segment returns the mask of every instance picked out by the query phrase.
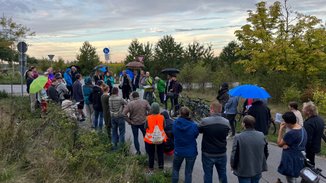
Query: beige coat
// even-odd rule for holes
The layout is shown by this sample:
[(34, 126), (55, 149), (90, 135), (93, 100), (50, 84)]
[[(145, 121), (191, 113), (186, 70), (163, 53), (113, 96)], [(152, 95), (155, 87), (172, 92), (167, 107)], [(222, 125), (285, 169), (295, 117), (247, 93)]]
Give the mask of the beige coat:
[(146, 117), (149, 111), (150, 111), (150, 107), (149, 103), (145, 100), (137, 98), (132, 101), (128, 103), (125, 107), (123, 111), (123, 115), (124, 115), (126, 120), (129, 124), (136, 125), (141, 125), (145, 123), (146, 121)]

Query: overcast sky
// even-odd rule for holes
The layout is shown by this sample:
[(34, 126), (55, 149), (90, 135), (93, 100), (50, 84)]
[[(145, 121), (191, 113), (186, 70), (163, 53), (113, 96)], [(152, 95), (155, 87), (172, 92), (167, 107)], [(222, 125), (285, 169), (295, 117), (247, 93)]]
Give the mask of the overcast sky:
[[(109, 47), (111, 51), (111, 61), (118, 62), (123, 60), (127, 54), (127, 48), (131, 41), (136, 38), (140, 41), (144, 43), (148, 41), (154, 44), (165, 35), (172, 35), (178, 42), (182, 42), (185, 45), (194, 41), (197, 41), (204, 44), (212, 44), (216, 55), (230, 41), (235, 39), (234, 32), (246, 23), (247, 9), (255, 10), (256, 0), (144, 0), (28, 0), (0, 0), (0, 13), (2, 13), (7, 17), (12, 17), (15, 22), (25, 25), (37, 33), (35, 36), (25, 41), (30, 44), (28, 54), (38, 58), (47, 57), (48, 54), (54, 54), (56, 60), (59, 56), (66, 60), (74, 60), (79, 49), (82, 45), (84, 41), (89, 41), (92, 45), (96, 47), (100, 57), (104, 62), (104, 55), (102, 51), (104, 47)], [(290, 0), (289, 3), (292, 10), (316, 16), (325, 22), (326, 18), (326, 0)], [(267, 1), (269, 4), (275, 1)]]

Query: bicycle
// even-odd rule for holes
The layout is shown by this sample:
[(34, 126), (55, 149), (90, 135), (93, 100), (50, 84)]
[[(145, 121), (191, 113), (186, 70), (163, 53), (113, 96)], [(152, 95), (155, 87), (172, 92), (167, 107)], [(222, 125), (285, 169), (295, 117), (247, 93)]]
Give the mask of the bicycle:
[(302, 179), (301, 183), (317, 183), (321, 180), (322, 182), (326, 182), (326, 176), (321, 173), (323, 171), (319, 168), (317, 168), (313, 165), (311, 163), (306, 157), (305, 154), (305, 152), (302, 152), (305, 158), (305, 168), (303, 168), (300, 172), (300, 176)]

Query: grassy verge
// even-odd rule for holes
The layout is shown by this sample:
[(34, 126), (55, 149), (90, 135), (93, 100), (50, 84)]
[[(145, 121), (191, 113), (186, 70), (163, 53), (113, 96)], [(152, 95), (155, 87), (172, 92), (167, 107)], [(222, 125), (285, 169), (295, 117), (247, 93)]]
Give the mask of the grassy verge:
[[(21, 77), (20, 72), (16, 71), (14, 73), (11, 71), (7, 72), (9, 73), (1, 73), (0, 71), (0, 84), (20, 84), (21, 82)], [(24, 83), (26, 82), (24, 81), (23, 81)]]
[(79, 128), (77, 124), (66, 117), (64, 113), (56, 106), (50, 104), (48, 110), (49, 112), (45, 118), (40, 118), (39, 111), (37, 111), (33, 114), (29, 112), (29, 103), (28, 98), (15, 97), (13, 98), (0, 98), (0, 182), (125, 182), (156, 182), (161, 183), (170, 182), (170, 173), (158, 172), (149, 177), (145, 175), (146, 165), (146, 156), (135, 156), (130, 154), (128, 145), (118, 151), (112, 151), (110, 142), (104, 133), (97, 133), (87, 129)]

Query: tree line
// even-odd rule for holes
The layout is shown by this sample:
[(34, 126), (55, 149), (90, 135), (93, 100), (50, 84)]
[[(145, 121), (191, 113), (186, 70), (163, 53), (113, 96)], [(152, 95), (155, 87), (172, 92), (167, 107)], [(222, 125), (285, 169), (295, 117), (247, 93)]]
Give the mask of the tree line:
[[(203, 84), (212, 83), (216, 86), (223, 82), (234, 82), (258, 84), (269, 91), (275, 101), (295, 99), (302, 100), (313, 99), (313, 91), (325, 92), (326, 66), (326, 36), (325, 23), (317, 17), (296, 12), (289, 8), (288, 0), (282, 3), (277, 1), (268, 6), (266, 2), (260, 2), (256, 4), (256, 9), (248, 11), (247, 23), (235, 32), (236, 39), (230, 42), (224, 47), (219, 55), (215, 56), (211, 45), (194, 42), (184, 46), (181, 42), (176, 42), (172, 35), (165, 35), (154, 44), (149, 42), (141, 43), (136, 39), (132, 40), (128, 48), (128, 53), (123, 62), (126, 64), (143, 55), (145, 68), (154, 74), (164, 77), (160, 72), (163, 68), (174, 67), (181, 70), (179, 78), (184, 84), (197, 83)], [(25, 26), (15, 23), (10, 19), (3, 17), (0, 23), (2, 30), (8, 30), (0, 32), (0, 59), (10, 61), (18, 57), (14, 56), (15, 52), (12, 48), (14, 41), (21, 37), (32, 36), (36, 34)], [(82, 69), (83, 74), (87, 72), (100, 63), (99, 57), (96, 52), (96, 48), (86, 41), (80, 49), (76, 59), (73, 63), (78, 64)], [(40, 60), (30, 57), (29, 64), (49, 65), (49, 59)], [(60, 67), (66, 67), (64, 60), (60, 58), (56, 64)]]

